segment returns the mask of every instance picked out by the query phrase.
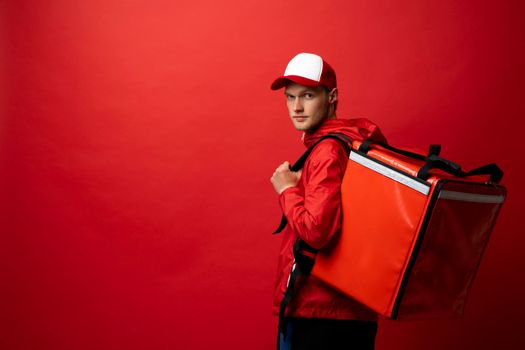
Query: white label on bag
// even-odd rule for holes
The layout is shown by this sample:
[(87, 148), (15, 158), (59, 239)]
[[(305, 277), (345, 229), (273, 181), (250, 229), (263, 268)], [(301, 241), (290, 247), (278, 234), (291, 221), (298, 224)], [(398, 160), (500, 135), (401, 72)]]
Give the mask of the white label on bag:
[(463, 201), (469, 202), (488, 203), (501, 203), (505, 200), (505, 196), (501, 195), (489, 195), (477, 194), (460, 192), (444, 190), (440, 192), (439, 197), (441, 199), (445, 199)]
[(351, 152), (349, 159), (372, 170), (393, 180), (409, 187), (425, 195), (428, 195), (430, 189), (430, 185), (425, 184), (418, 181), (414, 179), (395, 170), (385, 166), (377, 162), (363, 156), (355, 152)]

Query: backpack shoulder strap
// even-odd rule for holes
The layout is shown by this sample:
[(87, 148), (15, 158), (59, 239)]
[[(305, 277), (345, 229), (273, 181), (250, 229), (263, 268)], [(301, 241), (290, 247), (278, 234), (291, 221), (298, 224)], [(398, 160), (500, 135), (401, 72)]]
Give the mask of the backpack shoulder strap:
[(347, 136), (341, 133), (332, 133), (326, 135), (322, 137), (310, 146), (300, 157), (291, 167), (291, 171), (297, 171), (303, 168), (306, 161), (308, 157), (313, 150), (318, 144), (327, 139), (334, 139), (340, 141), (342, 145), (344, 145), (346, 152), (349, 153), (352, 147), (352, 140)]
[[(293, 247), (294, 259), (285, 291), (279, 309), (279, 317), (278, 328), (280, 333), (286, 338), (287, 330), (285, 317), (285, 313), (287, 306), (295, 293), (296, 287), (296, 281), (299, 275), (309, 275), (314, 264), (317, 250), (311, 247), (305, 242), (298, 237)], [(321, 142), (327, 139), (334, 139), (339, 141), (344, 145), (347, 156), (352, 148), (352, 140), (343, 134), (337, 133), (332, 134), (328, 134), (322, 137), (309, 147), (291, 167), (291, 171), (297, 171), (303, 168), (307, 158), (315, 147)], [(274, 235), (280, 232), (287, 226), (287, 218), (283, 214), (281, 222)]]
[[(344, 146), (348, 155), (352, 147), (352, 140), (347, 136), (341, 133), (331, 133), (322, 137), (309, 147), (290, 168), (291, 171), (297, 171), (303, 168), (306, 161), (310, 154), (317, 145), (323, 141), (327, 139), (334, 139), (340, 141)], [(281, 232), (285, 228), (287, 224), (287, 220), (283, 213), (281, 221), (277, 229), (272, 234), (277, 234)]]

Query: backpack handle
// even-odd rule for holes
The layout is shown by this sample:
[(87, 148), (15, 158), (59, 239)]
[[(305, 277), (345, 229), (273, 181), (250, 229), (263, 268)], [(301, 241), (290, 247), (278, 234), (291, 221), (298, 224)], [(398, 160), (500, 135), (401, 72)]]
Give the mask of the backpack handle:
[(427, 180), (430, 175), (429, 171), (432, 169), (439, 169), (458, 177), (465, 177), (477, 175), (489, 175), (489, 182), (497, 184), (502, 180), (504, 173), (495, 163), (488, 164), (474, 169), (468, 172), (464, 172), (458, 164), (440, 157), (431, 155), (433, 156), (429, 156), (425, 164), (418, 172), (417, 177), (423, 180)]
[(429, 146), (429, 150), (427, 156), (421, 154), (408, 151), (394, 147), (386, 143), (368, 140), (365, 140), (360, 146), (358, 150), (363, 153), (367, 154), (373, 144), (376, 144), (388, 150), (405, 156), (411, 158), (423, 161), (426, 161), (428, 157), (433, 155), (438, 156), (441, 150), (441, 145), (435, 144)]
[(370, 149), (372, 145), (376, 144), (390, 151), (415, 159), (426, 162), (418, 172), (417, 177), (425, 181), (429, 178), (431, 169), (439, 169), (458, 177), (465, 177), (477, 175), (489, 175), (489, 182), (497, 184), (500, 182), (503, 177), (503, 171), (494, 163), (488, 164), (472, 170), (468, 172), (464, 172), (458, 164), (439, 156), (442, 147), (438, 144), (430, 145), (427, 156), (397, 148), (385, 143), (368, 140), (365, 140), (360, 146), (358, 150), (366, 155)]

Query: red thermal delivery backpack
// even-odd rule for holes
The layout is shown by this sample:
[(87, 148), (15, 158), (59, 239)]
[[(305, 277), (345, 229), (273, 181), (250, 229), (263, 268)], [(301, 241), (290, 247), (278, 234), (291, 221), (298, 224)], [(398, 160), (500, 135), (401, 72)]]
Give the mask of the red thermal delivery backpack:
[[(284, 310), (293, 290), (297, 273), (311, 274), (336, 289), (390, 319), (458, 318), (462, 316), (466, 299), (506, 195), (506, 189), (499, 183), (504, 174), (494, 163), (465, 172), (458, 165), (439, 156), (440, 145), (431, 146), (428, 154), (424, 155), (370, 141), (353, 141), (340, 134), (329, 134), (316, 143), (291, 167), (295, 171), (301, 169), (312, 148), (327, 137), (340, 140), (349, 149), (349, 159), (341, 187), (342, 203), (342, 225), (340, 235), (327, 247), (317, 252), (299, 239), (294, 248), (294, 255), (300, 269), (293, 267), (287, 292), (281, 306), (281, 321), (284, 316)], [(282, 230), (287, 221), (283, 218), (277, 232)]]

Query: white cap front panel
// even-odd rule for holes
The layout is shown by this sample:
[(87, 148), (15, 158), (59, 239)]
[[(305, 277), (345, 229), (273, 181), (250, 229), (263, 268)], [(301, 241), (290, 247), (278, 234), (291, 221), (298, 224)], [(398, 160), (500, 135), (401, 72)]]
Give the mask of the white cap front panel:
[(300, 53), (293, 58), (289, 63), (285, 71), (284, 76), (288, 76), (292, 75), (299, 76), (316, 81), (320, 81), (321, 76), (323, 68), (323, 61), (321, 57), (317, 55), (313, 54), (305, 53)]

